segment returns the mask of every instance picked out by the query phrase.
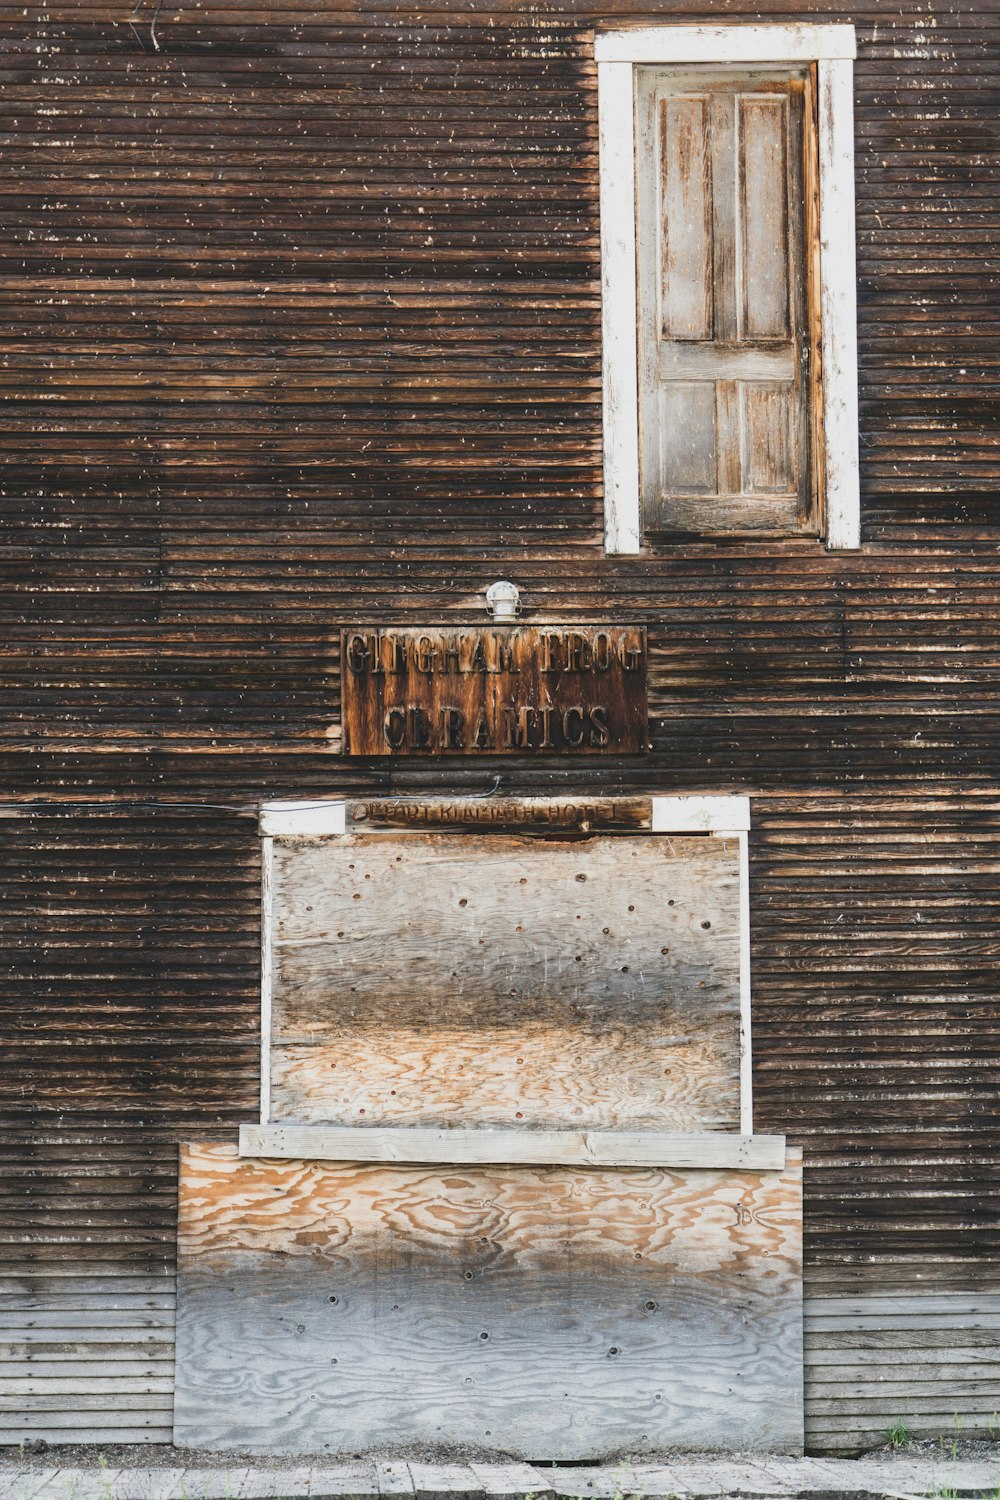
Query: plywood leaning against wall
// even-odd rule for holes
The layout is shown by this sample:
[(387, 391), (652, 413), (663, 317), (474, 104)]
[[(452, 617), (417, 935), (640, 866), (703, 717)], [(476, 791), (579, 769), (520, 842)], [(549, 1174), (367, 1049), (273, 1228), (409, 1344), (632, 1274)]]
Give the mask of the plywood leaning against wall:
[(571, 1459), (676, 1446), (737, 1449), (751, 1442), (782, 1452), (802, 1448), (800, 1154), (791, 1154), (784, 1172), (623, 1169), (377, 1166), (240, 1160), (232, 1147), (189, 1144), (181, 1152), (175, 1441), (183, 1445), (341, 1451), (382, 1443), (472, 1443), (522, 1456)]
[(352, 1124), (619, 1128), (672, 1131), (739, 1130), (739, 852), (736, 838), (650, 836), (543, 838), (466, 833), (359, 835), (338, 840), (275, 840), (272, 864), (270, 1114), (272, 1120)]

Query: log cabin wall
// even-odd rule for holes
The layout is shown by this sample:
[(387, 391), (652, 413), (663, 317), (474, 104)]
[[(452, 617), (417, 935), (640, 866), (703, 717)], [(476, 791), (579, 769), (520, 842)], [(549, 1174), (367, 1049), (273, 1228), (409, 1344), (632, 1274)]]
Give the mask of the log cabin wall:
[[(996, 327), (988, 322), (995, 208), (983, 163), (995, 135), (995, 19), (987, 6), (753, 11), (753, 19), (850, 19), (858, 26), (857, 109), (863, 550), (829, 555), (813, 541), (677, 543), (644, 558), (605, 558), (602, 547), (595, 25), (706, 18), (703, 11), (574, 3), (435, 6), (239, 4), (6, 7), (0, 68), (5, 546), (3, 771), (7, 802), (2, 919), (9, 1041), (2, 1055), (3, 1178), (0, 1429), (9, 1441), (168, 1437), (177, 1140), (228, 1141), (257, 1108), (259, 875), (254, 803), (266, 795), (482, 790), (499, 771), (505, 792), (750, 791), (757, 1124), (805, 1147), (808, 1442), (819, 1451), (878, 1441), (899, 1415), (917, 1432), (983, 1428), (996, 1402), (1000, 1285), (987, 1269), (997, 1246), (995, 969), (1000, 797), (996, 775), (996, 458), (988, 426), (996, 397)], [(652, 754), (628, 761), (452, 763), (345, 761), (337, 754), (338, 630), (362, 617), (399, 625), (481, 619), (481, 589), (502, 575), (519, 582), (532, 621), (615, 618), (649, 626)]]

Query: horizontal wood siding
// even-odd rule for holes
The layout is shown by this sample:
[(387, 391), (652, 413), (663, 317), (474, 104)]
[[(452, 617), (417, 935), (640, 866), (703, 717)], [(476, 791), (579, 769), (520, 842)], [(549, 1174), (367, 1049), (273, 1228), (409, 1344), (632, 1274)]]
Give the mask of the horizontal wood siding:
[(51, 1442), (169, 1442), (173, 1405), (175, 1293), (176, 1148), (140, 1142), (89, 1141), (76, 1137), (59, 1144), (4, 1144), (0, 1206), (0, 1445), (44, 1438)]
[[(226, 1136), (257, 1111), (258, 871), (252, 804), (261, 796), (487, 791), (497, 773), (511, 794), (751, 791), (757, 1125), (806, 1146), (806, 1264), (812, 1298), (882, 1295), (909, 1284), (978, 1296), (997, 1245), (995, 965), (998, 863), (996, 485), (995, 185), (985, 165), (995, 138), (995, 19), (988, 8), (814, 7), (858, 24), (857, 121), (863, 550), (829, 556), (814, 542), (684, 543), (640, 559), (602, 555), (599, 291), (594, 27), (626, 20), (702, 19), (673, 5), (637, 13), (620, 4), (398, 6), (213, 3), (140, 7), (61, 3), (4, 9), (0, 81), (0, 419), (4, 426), (1, 765), (7, 798), (64, 805), (0, 823), (5, 891), (0, 927), (9, 990), (0, 1107), (7, 1158), (0, 1239), (19, 1350), (45, 1296), (66, 1307), (47, 1374), (97, 1346), (75, 1335), (102, 1279), (128, 1302), (106, 1378), (147, 1381), (134, 1409), (108, 1389), (103, 1436), (161, 1432), (165, 1410), (151, 1376), (127, 1374), (153, 1310), (123, 1282), (170, 1283), (175, 1140)], [(649, 626), (652, 753), (595, 767), (522, 759), (405, 769), (339, 759), (339, 629), (364, 617), (395, 625), (482, 621), (481, 590), (504, 575), (519, 583), (530, 621), (615, 619)], [(833, 1410), (814, 1375), (806, 1414), (816, 1446), (842, 1445), (858, 1413), (851, 1395)], [(79, 1393), (51, 1388), (11, 1432), (66, 1436)], [(871, 1379), (869, 1347), (850, 1332), (844, 1389)], [(943, 1383), (920, 1420), (951, 1431), (953, 1402)], [(50, 1267), (73, 1270), (69, 1307)], [(810, 18), (771, 0), (765, 18)]]
[[(812, 1449), (853, 1451), (877, 1445), (897, 1418), (918, 1435), (994, 1430), (995, 1365), (1000, 1351), (997, 1108), (1000, 1091), (1000, 1043), (995, 1022), (997, 799), (983, 796), (952, 803), (928, 790), (922, 798), (778, 800), (757, 803), (753, 870), (757, 1129), (780, 1127), (804, 1146), (807, 1169), (806, 1433)], [(941, 1350), (980, 1350), (962, 1375)]]
[(1000, 1292), (933, 1292), (934, 1278), (928, 1274), (924, 1288), (909, 1286), (856, 1297), (822, 1297), (806, 1302), (806, 1385), (809, 1397), (809, 1428), (812, 1447), (852, 1452), (882, 1445), (889, 1429), (901, 1424), (914, 1439), (942, 1436), (957, 1440), (974, 1431), (996, 1433), (1000, 1384)]
[(172, 1428), (177, 1176), (177, 1138), (191, 1121), (229, 1134), (255, 1103), (259, 1024), (256, 838), (253, 820), (210, 820), (134, 814), (118, 816), (0, 819), (3, 876), (0, 931), (5, 1003), (0, 1095), (0, 1443), (43, 1437), (50, 1441), (165, 1442)]

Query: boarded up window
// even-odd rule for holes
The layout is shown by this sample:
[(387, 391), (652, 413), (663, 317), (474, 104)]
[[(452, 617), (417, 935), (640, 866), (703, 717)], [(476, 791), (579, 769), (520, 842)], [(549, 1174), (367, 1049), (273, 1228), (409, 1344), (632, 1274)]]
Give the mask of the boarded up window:
[(811, 476), (807, 186), (812, 179), (810, 70), (727, 70), (693, 66), (680, 70), (641, 68), (636, 70), (638, 223), (640, 479), (644, 528), (655, 531), (818, 533)]
[(311, 1124), (737, 1131), (740, 1125), (739, 858), (736, 838), (633, 836), (560, 839), (469, 833), (355, 835), (344, 839), (275, 840), (271, 883), (270, 1120)]

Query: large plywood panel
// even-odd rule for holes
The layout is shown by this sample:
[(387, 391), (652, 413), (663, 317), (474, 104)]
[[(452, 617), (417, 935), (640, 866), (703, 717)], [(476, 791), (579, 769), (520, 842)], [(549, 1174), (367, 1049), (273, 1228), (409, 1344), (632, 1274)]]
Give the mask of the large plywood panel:
[(191, 1145), (182, 1152), (179, 1251), (179, 1315), (175, 1441), (190, 1445), (335, 1452), (388, 1443), (476, 1444), (526, 1457), (570, 1459), (673, 1447), (797, 1449), (802, 1445), (800, 1163), (796, 1156), (784, 1172), (558, 1168), (370, 1166), (240, 1160), (232, 1147)]
[(272, 1119), (350, 1123), (559, 1126), (690, 1130), (739, 1129), (739, 883), (737, 842), (709, 837), (521, 837), (502, 834), (361, 835), (334, 841), (275, 841), (273, 874)]

